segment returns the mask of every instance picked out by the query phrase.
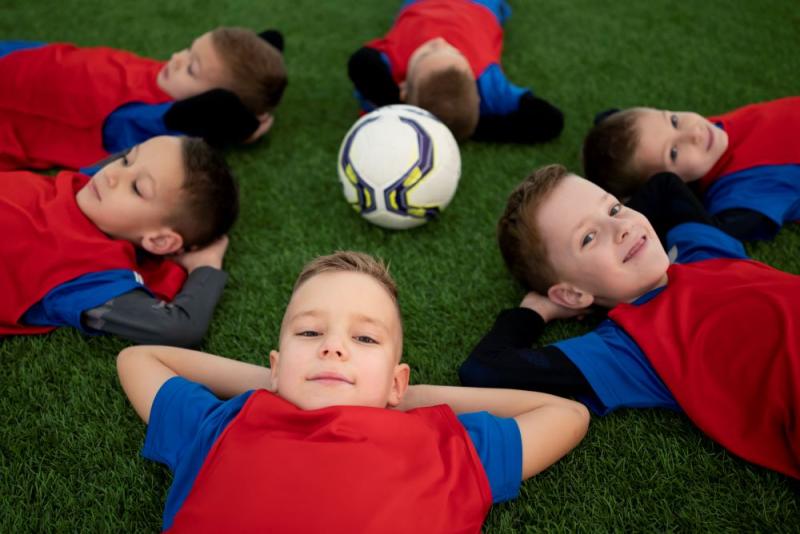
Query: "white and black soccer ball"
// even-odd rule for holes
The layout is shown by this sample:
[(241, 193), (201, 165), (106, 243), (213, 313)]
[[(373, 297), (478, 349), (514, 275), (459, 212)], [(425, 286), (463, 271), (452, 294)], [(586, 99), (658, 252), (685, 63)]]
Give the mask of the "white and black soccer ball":
[(456, 192), (461, 170), (460, 152), (457, 142), (447, 127), (432, 114), (418, 107), (407, 105), (393, 105), (383, 107), (363, 116), (350, 128), (341, 145), (338, 160), (338, 171), (345, 197), (354, 209), (370, 222), (389, 229), (405, 229), (421, 225), (439, 215), (448, 205)]

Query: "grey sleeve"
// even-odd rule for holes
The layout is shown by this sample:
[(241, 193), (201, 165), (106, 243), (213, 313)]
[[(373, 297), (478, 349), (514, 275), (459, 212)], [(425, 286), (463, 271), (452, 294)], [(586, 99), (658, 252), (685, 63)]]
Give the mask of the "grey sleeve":
[(179, 294), (169, 304), (152, 296), (143, 290), (137, 289), (119, 296), (98, 307), (83, 312), (82, 320), (85, 327), (105, 333), (113, 334), (141, 344), (158, 344), (185, 347), (195, 347), (199, 346), (209, 326), (213, 313), (227, 281), (227, 274), (223, 271), (210, 267), (199, 267), (191, 273)]

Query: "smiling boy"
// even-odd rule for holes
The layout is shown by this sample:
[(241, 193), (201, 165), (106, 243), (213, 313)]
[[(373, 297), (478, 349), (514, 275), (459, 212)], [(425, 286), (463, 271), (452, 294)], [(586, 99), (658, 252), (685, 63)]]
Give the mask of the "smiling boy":
[(459, 141), (472, 137), (481, 140), (532, 143), (547, 141), (558, 136), (563, 128), (563, 113), (546, 101), (533, 95), (532, 91), (513, 85), (505, 76), (500, 65), (503, 39), (503, 24), (510, 14), (510, 8), (504, 0), (412, 0), (404, 3), (389, 33), (383, 38), (372, 40), (352, 55), (348, 64), (348, 72), (364, 110), (371, 111), (374, 107), (403, 102), (427, 109), (446, 124)]
[[(621, 408), (659, 407), (683, 411), (708, 435), (742, 458), (800, 479), (800, 421), (793, 407), (800, 405), (800, 339), (795, 335), (800, 314), (800, 276), (784, 273), (747, 259), (741, 243), (703, 222), (706, 213), (680, 213), (666, 236), (668, 256), (647, 217), (621, 204), (612, 194), (554, 164), (536, 171), (513, 191), (498, 225), (498, 240), (506, 265), (517, 280), (531, 290), (518, 308), (503, 311), (459, 371), (464, 385), (535, 389), (563, 395), (574, 395), (600, 415)], [(548, 321), (584, 315), (594, 305), (609, 309), (609, 318), (588, 334), (539, 348), (531, 348)], [(685, 186), (676, 175), (659, 175)]]
[(242, 28), (221, 27), (200, 36), (186, 49), (177, 52), (165, 63), (107, 47), (83, 48), (61, 43), (51, 44), (16, 41), (0, 42), (0, 77), (9, 82), (0, 85), (0, 170), (59, 167), (78, 169), (158, 135), (188, 134), (203, 137), (215, 144), (255, 140), (268, 130), (286, 84), (286, 73), (281, 51), (283, 40), (279, 32), (269, 31), (259, 35)]
[(384, 266), (365, 254), (340, 252), (311, 261), (299, 276), (281, 325), (278, 350), (270, 352), (271, 369), (206, 354), (163, 347), (134, 347), (121, 352), (117, 360), (121, 384), (137, 413), (148, 425), (143, 456), (167, 465), (174, 475), (164, 511), (163, 529), (178, 532), (201, 528), (212, 531), (339, 532), (478, 532), (491, 503), (516, 498), (521, 480), (540, 472), (573, 448), (587, 431), (588, 413), (580, 404), (541, 393), (434, 386), (409, 386), (410, 367), (402, 361), (402, 327), (396, 289)]
[(1, 242), (2, 256), (8, 260), (0, 271), (0, 291), (6, 296), (0, 310), (0, 335), (45, 333), (59, 326), (72, 326), (89, 333), (111, 333), (139, 342), (156, 342), (196, 347), (207, 330), (215, 306), (225, 285), (226, 275), (221, 270), (228, 232), (238, 213), (238, 190), (225, 160), (200, 139), (163, 136), (150, 139), (102, 167), (92, 178), (66, 170), (53, 178), (22, 171), (0, 173), (0, 222), (12, 238)]
[(785, 222), (800, 220), (800, 97), (790, 97), (773, 101), (749, 105), (720, 116), (705, 118), (693, 112), (677, 112), (647, 108), (633, 108), (613, 113), (597, 123), (587, 135), (583, 147), (583, 160), (586, 177), (622, 198), (630, 196), (652, 175), (664, 171), (675, 173), (688, 183), (695, 185), (709, 211), (723, 230), (742, 240), (772, 238)]

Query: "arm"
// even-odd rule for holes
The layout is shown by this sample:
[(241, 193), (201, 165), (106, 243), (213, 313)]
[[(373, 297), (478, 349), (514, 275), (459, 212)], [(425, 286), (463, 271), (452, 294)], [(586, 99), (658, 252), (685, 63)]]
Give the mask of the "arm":
[(507, 114), (490, 114), (481, 116), (473, 138), (480, 141), (508, 142), (534, 144), (548, 141), (558, 137), (563, 129), (564, 121), (563, 113), (557, 108), (548, 102), (535, 96), (529, 91), (520, 96), (517, 110)]
[(117, 357), (117, 366), (121, 384), (132, 405), (143, 421), (148, 422), (153, 401), (158, 391), (167, 380), (178, 375), (192, 381), (204, 384), (218, 397), (227, 398), (258, 388), (271, 389), (271, 374), (268, 368), (204, 353), (171, 347), (157, 346), (138, 346), (125, 349)]
[(446, 403), (457, 413), (463, 413), (485, 410), (499, 417), (513, 417), (518, 424), (522, 442), (522, 478), (526, 479), (540, 472), (555, 462), (576, 446), (586, 433), (590, 417), (587, 409), (580, 403), (543, 393), (501, 389), (483, 389), (441, 386), (420, 385), (410, 387), (399, 408), (408, 409)]
[(593, 390), (581, 372), (561, 350), (554, 346), (531, 348), (542, 332), (547, 321), (560, 317), (573, 316), (574, 312), (561, 309), (543, 297), (531, 293), (525, 297), (519, 308), (505, 310), (499, 314), (492, 328), (479, 342), (458, 371), (463, 385), (482, 387), (501, 387), (541, 391), (563, 396), (594, 395)]
[(183, 254), (176, 259), (190, 274), (180, 293), (170, 303), (166, 303), (142, 290), (130, 291), (82, 314), (82, 322), (88, 328), (116, 335), (142, 344), (160, 344), (191, 347), (199, 346), (206, 332), (227, 280), (227, 275), (221, 269), (222, 261), (228, 242), (226, 237), (203, 249)]
[[(186, 135), (202, 137), (212, 145), (219, 146), (253, 140), (256, 135), (265, 133), (271, 123), (271, 116), (256, 117), (244, 106), (236, 95), (224, 89), (215, 89), (184, 100), (159, 104), (129, 103), (115, 110), (107, 117), (103, 127), (103, 143), (106, 150), (112, 153), (125, 150), (152, 137), (160, 135)], [(260, 132), (268, 120), (269, 124)]]
[(378, 107), (386, 105), (400, 103), (399, 88), (393, 79), (388, 67), (377, 50), (366, 47), (362, 47), (348, 58), (348, 75), (356, 88), (363, 98)]

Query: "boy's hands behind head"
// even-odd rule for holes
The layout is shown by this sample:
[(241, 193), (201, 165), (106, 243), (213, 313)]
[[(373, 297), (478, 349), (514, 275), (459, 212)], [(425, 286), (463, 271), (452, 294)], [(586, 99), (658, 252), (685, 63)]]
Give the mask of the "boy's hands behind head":
[(534, 291), (530, 291), (525, 296), (521, 302), (520, 307), (528, 308), (538, 313), (546, 323), (558, 319), (565, 319), (575, 317), (581, 318), (590, 312), (590, 308), (574, 309), (561, 306), (555, 303), (547, 297), (540, 294)]
[(207, 266), (218, 269), (222, 269), (222, 261), (227, 249), (229, 243), (229, 239), (227, 235), (223, 236), (203, 248), (182, 253), (173, 257), (174, 261), (186, 269), (190, 273), (195, 269), (200, 267)]

